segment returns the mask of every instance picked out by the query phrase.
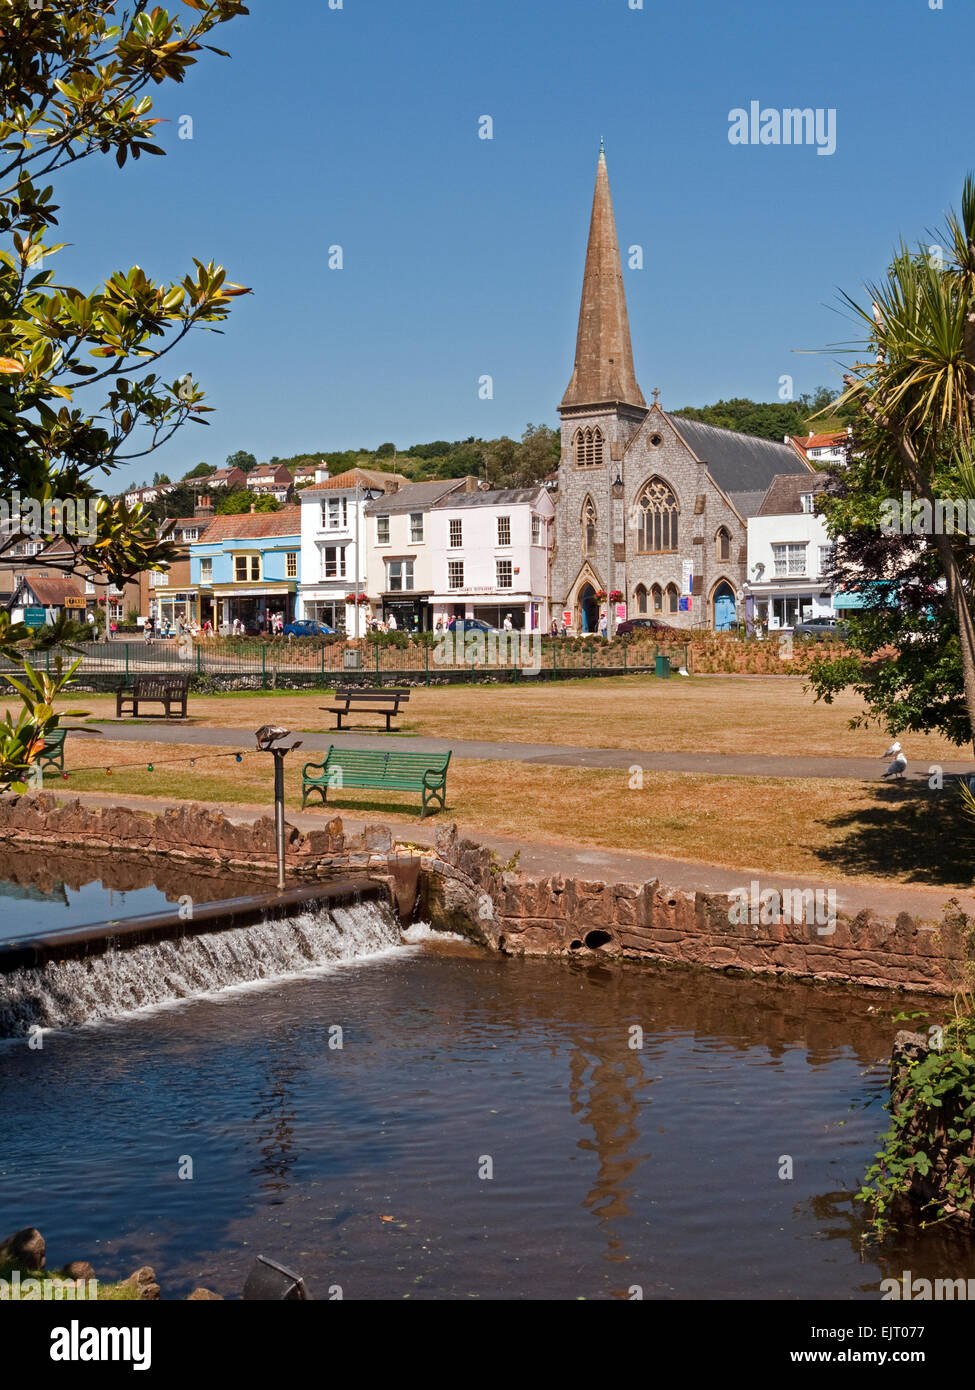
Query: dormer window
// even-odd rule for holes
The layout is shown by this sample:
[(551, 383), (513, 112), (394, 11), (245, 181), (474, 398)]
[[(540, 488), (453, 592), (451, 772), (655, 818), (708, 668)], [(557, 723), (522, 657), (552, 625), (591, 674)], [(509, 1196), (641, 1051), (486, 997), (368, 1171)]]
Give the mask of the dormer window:
[(802, 512), (808, 514), (813, 512), (813, 493), (804, 493), (800, 495), (800, 503)]

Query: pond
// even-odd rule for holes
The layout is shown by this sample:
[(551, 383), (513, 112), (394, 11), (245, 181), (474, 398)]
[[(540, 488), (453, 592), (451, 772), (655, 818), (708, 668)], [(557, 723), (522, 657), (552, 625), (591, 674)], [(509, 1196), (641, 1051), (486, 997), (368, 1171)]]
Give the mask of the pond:
[(362, 954), (89, 1026), (45, 1034), (40, 1051), (21, 1038), (0, 1043), (0, 1101), (5, 1119), (0, 1175), (0, 1235), (32, 1223), (48, 1239), (49, 1263), (89, 1258), (103, 1279), (153, 1264), (166, 1297), (183, 1297), (198, 1284), (237, 1298), (255, 1256), (263, 1253), (301, 1272), (316, 1299), (340, 1288), (345, 1299), (558, 1299), (653, 1298), (876, 1299), (880, 1279), (910, 1268), (919, 1277), (975, 1277), (975, 1259), (939, 1230), (904, 1237), (881, 1257), (862, 1249), (863, 1219), (853, 1195), (885, 1122), (886, 1066), (899, 1005), (884, 996), (598, 962), (506, 959), (413, 928), (414, 940), (368, 938)]

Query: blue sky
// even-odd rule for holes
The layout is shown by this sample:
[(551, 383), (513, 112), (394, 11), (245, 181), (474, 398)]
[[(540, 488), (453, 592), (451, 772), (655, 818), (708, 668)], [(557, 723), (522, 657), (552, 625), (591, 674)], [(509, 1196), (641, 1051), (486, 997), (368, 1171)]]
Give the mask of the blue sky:
[[(110, 161), (69, 171), (57, 184), (65, 241), (58, 274), (85, 288), (132, 262), (158, 277), (179, 277), (196, 257), (216, 260), (256, 293), (237, 303), (224, 335), (197, 334), (173, 362), (172, 376), (191, 370), (217, 411), (208, 430), (190, 426), (148, 461), (120, 472), (122, 482), (162, 469), (173, 476), (242, 447), (263, 458), (309, 450), (521, 433), (528, 421), (553, 423), (571, 370), (587, 229), (600, 135), (605, 141), (621, 246), (643, 245), (644, 270), (624, 270), (638, 379), (669, 408), (738, 395), (775, 400), (781, 375), (793, 375), (796, 393), (838, 380), (833, 355), (796, 354), (846, 341), (852, 328), (836, 311), (838, 293), (881, 273), (894, 242), (935, 229), (975, 163), (975, 88), (969, 72), (975, 29), (970, 0), (858, 0), (645, 0), (641, 11), (625, 0), (342, 0), (251, 0), (251, 16), (224, 26), (214, 41), (233, 57), (206, 55), (186, 84), (156, 93), (157, 138), (168, 154), (117, 170)], [(728, 142), (729, 112), (756, 99), (765, 107), (836, 108), (837, 151), (827, 158), (806, 146), (734, 146)], [(344, 269), (328, 270), (328, 246), (343, 247)], [(494, 399), (477, 398), (482, 374), (494, 377)], [(477, 138), (482, 115), (494, 119), (494, 140)], [(193, 140), (176, 138), (182, 115), (193, 118)]]

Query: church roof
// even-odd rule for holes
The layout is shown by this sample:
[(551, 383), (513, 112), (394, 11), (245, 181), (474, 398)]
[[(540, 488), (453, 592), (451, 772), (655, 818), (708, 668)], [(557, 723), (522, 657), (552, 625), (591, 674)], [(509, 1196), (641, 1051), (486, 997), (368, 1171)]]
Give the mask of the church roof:
[(758, 514), (765, 496), (765, 492), (761, 490), (755, 491), (733, 492), (727, 494), (732, 504), (741, 517), (745, 519)]
[(699, 460), (705, 464), (713, 479), (726, 494), (766, 491), (776, 475), (795, 474), (801, 470), (802, 458), (792, 446), (713, 426), (680, 416), (667, 416), (670, 422)]
[(644, 407), (645, 402), (635, 376), (623, 278), (605, 155), (600, 150), (589, 234), (578, 327), (574, 370), (560, 408), (618, 402)]

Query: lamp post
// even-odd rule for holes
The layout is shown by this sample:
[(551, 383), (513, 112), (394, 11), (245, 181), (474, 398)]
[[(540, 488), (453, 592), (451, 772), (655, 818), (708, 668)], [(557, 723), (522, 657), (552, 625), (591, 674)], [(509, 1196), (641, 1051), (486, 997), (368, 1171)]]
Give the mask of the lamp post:
[(284, 757), (301, 746), (301, 740), (286, 748), (273, 746), (280, 740), (290, 736), (290, 731), (273, 725), (265, 725), (255, 733), (258, 751), (270, 752), (275, 759), (274, 774), (275, 837), (277, 868), (277, 884), (279, 891), (285, 889), (285, 835), (284, 790)]

